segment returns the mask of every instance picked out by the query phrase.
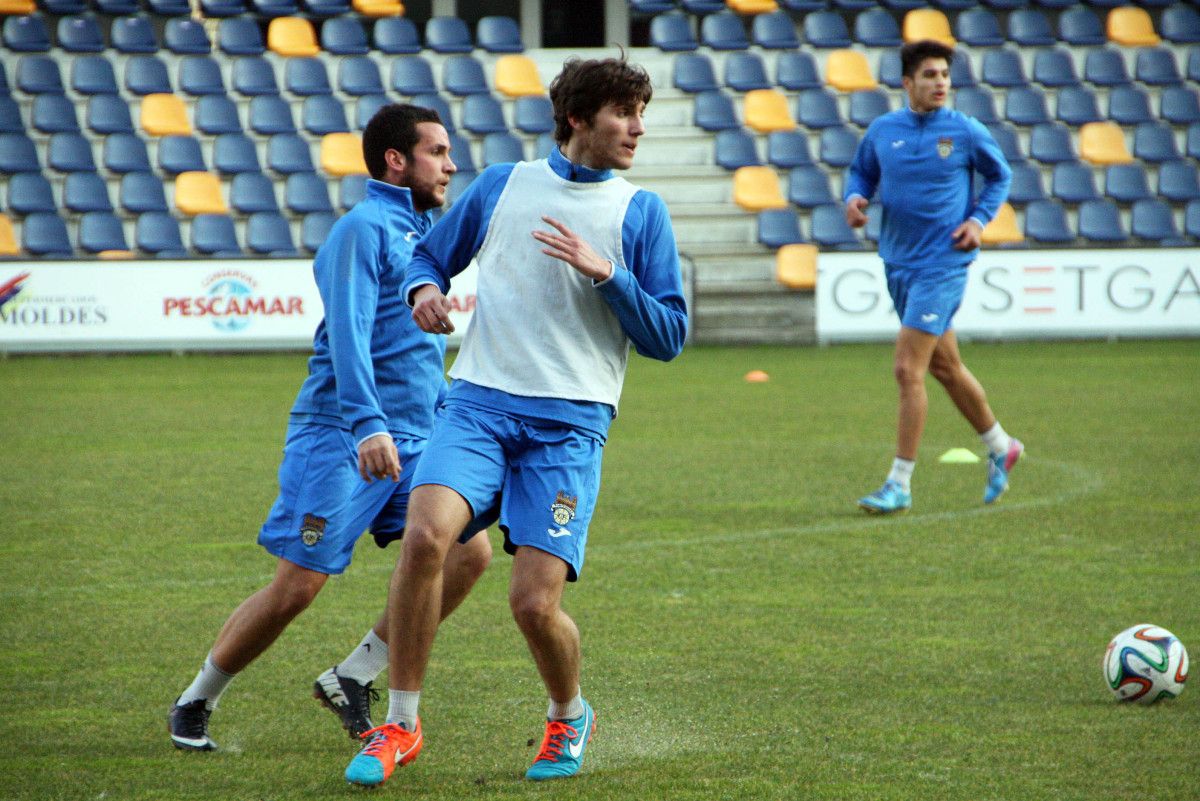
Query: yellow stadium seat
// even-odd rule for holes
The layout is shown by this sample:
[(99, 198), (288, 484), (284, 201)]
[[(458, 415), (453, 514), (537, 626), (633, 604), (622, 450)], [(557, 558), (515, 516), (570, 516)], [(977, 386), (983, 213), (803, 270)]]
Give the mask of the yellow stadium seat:
[(1145, 9), (1135, 6), (1122, 6), (1110, 10), (1107, 19), (1107, 35), (1109, 40), (1120, 45), (1135, 47), (1156, 46), (1161, 43), (1160, 37), (1156, 34), (1151, 17)]
[(374, 17), (402, 16), (405, 10), (403, 4), (394, 0), (352, 0), (352, 8), (365, 16)]
[(747, 92), (744, 99), (744, 116), (746, 124), (757, 132), (763, 133), (777, 131), (787, 131), (795, 129), (797, 125), (788, 108), (786, 96), (780, 92), (772, 89), (758, 89)]
[(1106, 121), (1087, 123), (1080, 127), (1079, 132), (1080, 155), (1084, 160), (1094, 164), (1105, 165), (1132, 163), (1133, 158), (1127, 147), (1123, 131), (1116, 123)]
[(321, 143), (320, 160), (322, 169), (330, 176), (342, 176), (352, 174), (368, 174), (362, 150), (362, 144), (358, 135), (351, 133), (332, 133), (324, 136)]
[(0, 213), (0, 256), (14, 256), (19, 255), (20, 251), (16, 238), (11, 220), (6, 214)]
[(131, 259), (135, 257), (134, 251), (126, 250), (104, 250), (97, 254), (100, 259), (105, 260), (112, 260)]
[(511, 54), (498, 57), (495, 66), (495, 86), (498, 91), (509, 97), (545, 94), (536, 64), (526, 55)]
[(848, 92), (876, 89), (878, 84), (872, 73), (866, 55), (858, 51), (846, 49), (840, 49), (831, 52), (826, 63), (826, 83), (837, 90)]
[(320, 51), (313, 25), (308, 19), (297, 17), (276, 17), (270, 21), (267, 34), (268, 40), (268, 48), (279, 55), (291, 57), (304, 57), (317, 55)]
[(904, 17), (902, 34), (905, 42), (910, 42), (927, 39), (935, 40), (952, 47), (957, 44), (952, 34), (949, 22), (944, 13), (937, 9), (927, 8), (909, 10)]
[(1015, 209), (1006, 202), (1001, 205), (992, 221), (984, 229), (982, 233), (982, 242), (987, 245), (999, 245), (1024, 242), (1024, 236), (1017, 224)]
[(176, 177), (174, 194), (176, 207), (181, 213), (191, 216), (202, 214), (224, 214), (229, 212), (221, 191), (221, 183), (217, 175), (207, 172), (191, 171), (181, 173)]
[(726, 0), (726, 4), (728, 8), (737, 13), (747, 15), (752, 15), (773, 12), (779, 9), (775, 0)]
[(0, 0), (0, 15), (25, 15), (34, 13), (37, 9), (34, 0)]
[(192, 135), (192, 129), (183, 100), (179, 97), (171, 94), (159, 93), (144, 96), (141, 101), (140, 116), (141, 127), (147, 133), (153, 136), (182, 135)]
[(755, 212), (767, 209), (778, 209), (787, 208), (788, 204), (780, 189), (778, 177), (771, 167), (763, 166), (748, 166), (737, 169), (734, 174), (734, 200), (741, 208)]
[(776, 278), (778, 282), (791, 289), (800, 290), (811, 290), (815, 288), (816, 278), (817, 246), (810, 244), (789, 244), (780, 247), (776, 254)]

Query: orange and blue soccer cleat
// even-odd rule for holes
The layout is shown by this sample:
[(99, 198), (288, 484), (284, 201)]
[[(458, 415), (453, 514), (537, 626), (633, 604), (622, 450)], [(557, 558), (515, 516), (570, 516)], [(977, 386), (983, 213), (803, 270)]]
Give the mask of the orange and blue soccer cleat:
[(1017, 438), (1011, 438), (1009, 447), (1005, 453), (989, 456), (988, 463), (988, 476), (983, 498), (985, 504), (990, 504), (996, 501), (1008, 488), (1008, 475), (1024, 453), (1024, 445)]
[(404, 766), (415, 760), (423, 745), (420, 719), (416, 724), (416, 730), (411, 732), (397, 724), (385, 724), (364, 732), (362, 737), (367, 743), (345, 769), (345, 777), (348, 782), (364, 786), (375, 786), (383, 783), (392, 773), (396, 765)]
[(595, 717), (593, 708), (583, 700), (584, 713), (581, 717), (567, 721), (547, 720), (545, 735), (539, 752), (525, 778), (532, 780), (543, 780), (573, 776), (579, 771), (585, 749), (594, 731)]

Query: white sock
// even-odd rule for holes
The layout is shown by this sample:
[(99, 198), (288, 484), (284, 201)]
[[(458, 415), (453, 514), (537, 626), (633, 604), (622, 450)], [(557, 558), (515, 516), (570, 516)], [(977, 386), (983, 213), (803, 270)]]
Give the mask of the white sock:
[(411, 732), (416, 730), (416, 725), (418, 717), (418, 707), (420, 696), (420, 691), (413, 692), (389, 689), (389, 706), (386, 720), (387, 724), (397, 724)]
[(979, 435), (981, 440), (988, 448), (990, 453), (994, 456), (1008, 452), (1011, 442), (1011, 438), (1003, 429), (998, 421), (989, 430)]
[(373, 682), (388, 665), (388, 644), (380, 639), (373, 629), (370, 629), (356, 648), (335, 667), (338, 676), (351, 679), (363, 685)]
[(888, 476), (887, 480), (897, 482), (905, 492), (910, 492), (911, 477), (916, 464), (915, 460), (909, 460), (896, 457), (893, 462), (892, 468)]
[(203, 666), (189, 687), (185, 690), (176, 703), (181, 706), (199, 699), (204, 699), (206, 707), (210, 711), (215, 709), (222, 694), (234, 678), (236, 674), (227, 674), (214, 664), (210, 653), (206, 658)]
[(577, 693), (575, 697), (569, 701), (564, 703), (559, 703), (550, 698), (547, 716), (548, 720), (556, 720), (563, 721), (576, 719), (583, 715), (584, 711), (581, 693)]

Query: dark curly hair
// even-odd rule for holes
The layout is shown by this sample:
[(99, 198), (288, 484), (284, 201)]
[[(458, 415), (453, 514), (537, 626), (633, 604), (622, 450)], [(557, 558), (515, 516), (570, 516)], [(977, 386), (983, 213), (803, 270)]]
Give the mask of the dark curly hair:
[(903, 76), (913, 78), (921, 63), (930, 58), (941, 58), (946, 60), (948, 65), (952, 62), (955, 52), (953, 48), (941, 42), (934, 40), (920, 40), (906, 44), (900, 48), (901, 67)]
[(550, 84), (549, 93), (552, 102), (555, 124), (554, 138), (560, 144), (566, 144), (573, 132), (568, 117), (573, 116), (590, 124), (599, 110), (608, 103), (634, 105), (638, 100), (648, 104), (653, 94), (649, 76), (642, 67), (628, 63), (623, 57), (593, 60), (570, 59), (565, 63), (561, 72)]

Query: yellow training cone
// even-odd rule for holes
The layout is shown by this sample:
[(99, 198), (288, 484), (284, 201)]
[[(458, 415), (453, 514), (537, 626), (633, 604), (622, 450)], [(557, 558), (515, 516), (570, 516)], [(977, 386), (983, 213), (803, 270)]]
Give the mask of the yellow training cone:
[(981, 461), (979, 456), (973, 452), (965, 448), (954, 448), (947, 451), (939, 457), (939, 462), (943, 463), (958, 464), (975, 464)]

